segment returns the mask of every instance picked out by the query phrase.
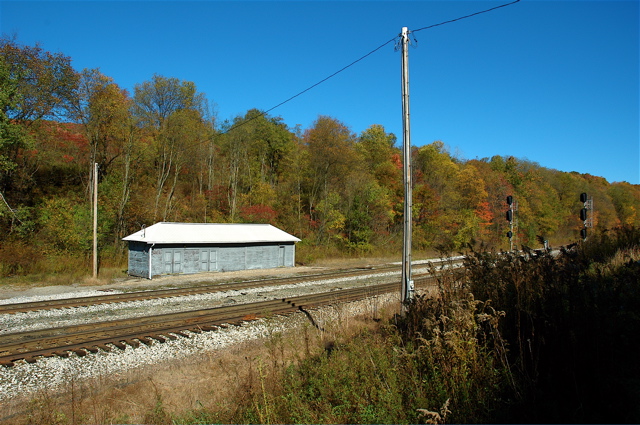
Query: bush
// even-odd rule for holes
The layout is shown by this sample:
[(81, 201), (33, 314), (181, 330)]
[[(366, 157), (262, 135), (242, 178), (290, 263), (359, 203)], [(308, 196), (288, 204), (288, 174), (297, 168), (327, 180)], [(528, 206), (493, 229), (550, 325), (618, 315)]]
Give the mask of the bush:
[(4, 241), (0, 247), (0, 277), (6, 277), (18, 275), (23, 275), (35, 272), (37, 265), (44, 257), (41, 250), (35, 246), (27, 245), (22, 242)]
[(523, 253), (502, 253), (474, 252), (467, 257), (468, 282), (476, 297), (505, 312), (505, 319), (498, 328), (509, 345), (508, 360), (516, 374), (518, 388), (523, 397), (511, 420), (515, 422), (639, 422), (638, 395), (640, 387), (640, 370), (636, 358), (640, 345), (636, 336), (640, 334), (640, 269), (639, 258), (631, 258), (628, 253), (625, 261), (615, 260), (623, 252), (637, 254), (640, 243), (640, 231), (630, 228), (621, 228), (592, 236), (588, 241), (557, 253), (533, 251), (525, 248)]
[(459, 274), (451, 272), (439, 278), (439, 295), (435, 298), (417, 297), (404, 316), (397, 316), (372, 328), (364, 328), (354, 335), (341, 335), (317, 354), (310, 354), (278, 371), (276, 367), (269, 369), (259, 363), (252, 385), (244, 385), (239, 410), (230, 418), (231, 422), (286, 423), (404, 423), (485, 422), (500, 418), (502, 408), (511, 402), (505, 395), (512, 387), (503, 363), (504, 349), (495, 328), (502, 315), (489, 307), (477, 302), (466, 288), (458, 285)]
[(405, 315), (396, 319), (401, 343), (401, 352), (409, 369), (402, 375), (406, 386), (405, 397), (413, 397), (412, 410), (422, 412), (421, 421), (447, 421), (463, 423), (495, 422), (501, 418), (504, 408), (514, 401), (508, 394), (513, 393), (513, 378), (504, 359), (505, 343), (496, 328), (503, 315), (488, 304), (477, 301), (461, 279), (460, 272), (453, 268), (442, 269), (437, 281), (437, 295), (432, 297), (418, 296), (410, 304)]

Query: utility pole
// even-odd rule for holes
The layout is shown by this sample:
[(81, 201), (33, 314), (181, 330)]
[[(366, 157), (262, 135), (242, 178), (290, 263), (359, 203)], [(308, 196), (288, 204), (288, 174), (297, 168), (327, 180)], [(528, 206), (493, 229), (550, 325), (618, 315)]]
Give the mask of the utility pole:
[(97, 270), (98, 272), (97, 261), (98, 257), (97, 250), (97, 215), (98, 207), (97, 209), (98, 194), (98, 163), (94, 163), (93, 182), (93, 279), (97, 278)]
[(412, 226), (412, 196), (411, 163), (410, 124), (409, 99), (409, 83), (408, 60), (409, 32), (407, 27), (403, 27), (401, 35), (402, 77), (402, 102), (403, 124), (403, 157), (404, 175), (403, 179), (404, 185), (404, 211), (402, 277), (402, 287), (401, 294), (403, 309), (405, 313), (407, 304), (414, 298), (414, 283), (412, 279), (411, 268)]

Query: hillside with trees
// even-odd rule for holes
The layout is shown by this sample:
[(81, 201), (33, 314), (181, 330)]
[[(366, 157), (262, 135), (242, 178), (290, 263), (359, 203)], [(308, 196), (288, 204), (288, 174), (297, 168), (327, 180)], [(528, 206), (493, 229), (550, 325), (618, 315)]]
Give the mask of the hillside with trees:
[[(219, 122), (194, 82), (158, 75), (137, 84), (131, 94), (97, 69), (75, 70), (65, 54), (48, 52), (37, 46), (25, 46), (5, 37), (0, 43), (0, 276), (57, 272), (75, 268), (87, 270), (91, 254), (93, 163), (98, 163), (98, 201), (100, 262), (104, 266), (125, 267), (127, 248), (120, 238), (159, 221), (270, 223), (301, 238), (299, 261), (310, 261), (319, 254), (394, 254), (401, 252), (403, 195), (401, 154), (396, 136), (374, 123), (360, 134), (354, 134), (347, 124), (332, 116), (319, 116), (309, 128), (289, 127), (281, 118), (252, 109), (232, 120)], [(455, 157), (441, 140), (413, 148), (414, 198), (414, 248), (418, 250), (457, 250), (476, 240), (502, 250), (508, 247), (505, 197), (510, 194), (518, 203), (517, 245), (538, 247), (542, 238), (557, 246), (580, 239), (579, 194), (586, 191), (594, 200), (593, 225), (599, 229), (640, 225), (640, 186), (623, 182), (609, 183), (602, 177), (550, 169), (524, 159), (497, 156), (468, 160)]]

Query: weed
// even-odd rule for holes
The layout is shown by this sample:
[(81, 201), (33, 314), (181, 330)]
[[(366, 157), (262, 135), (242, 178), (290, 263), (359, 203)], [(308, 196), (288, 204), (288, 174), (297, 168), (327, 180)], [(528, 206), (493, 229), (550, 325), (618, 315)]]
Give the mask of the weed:
[(520, 398), (512, 417), (512, 421), (557, 422), (625, 422), (638, 420), (638, 409), (627, 408), (637, 405), (637, 385), (640, 369), (632, 358), (640, 347), (637, 338), (628, 338), (633, 334), (640, 334), (640, 295), (639, 286), (640, 266), (635, 259), (640, 242), (640, 233), (637, 229), (621, 228), (597, 233), (586, 242), (569, 249), (562, 249), (560, 253), (536, 252), (525, 248), (522, 253), (472, 252), (467, 258), (468, 282), (474, 295), (505, 314), (505, 318), (490, 333), (495, 339), (496, 331), (508, 345), (496, 350)]
[[(465, 260), (465, 270), (442, 266), (434, 291), (416, 297), (402, 316), (395, 314), (399, 303), (390, 308), (371, 300), (363, 317), (351, 317), (340, 307), (311, 312), (318, 328), (307, 322), (292, 333), (273, 332), (255, 352), (240, 347), (235, 355), (203, 362), (201, 381), (210, 383), (208, 392), (196, 395), (176, 414), (166, 408), (178, 404), (153, 383), (130, 387), (131, 401), (111, 391), (99, 397), (91, 395), (94, 422), (195, 423), (305, 423), (598, 422), (639, 423), (640, 368), (637, 361), (640, 330), (640, 231), (626, 228), (595, 234), (586, 242), (557, 253), (524, 250), (519, 253), (471, 249)], [(86, 404), (86, 391), (71, 387), (71, 410), (60, 410), (49, 394), (31, 401), (29, 423), (61, 424), (88, 421), (81, 408)], [(146, 391), (152, 396), (133, 397), (134, 393)], [(107, 415), (112, 406), (119, 409)]]
[(153, 406), (150, 410), (145, 413), (144, 418), (144, 423), (161, 425), (171, 423), (171, 416), (166, 410), (162, 395), (154, 382), (150, 378), (150, 382), (152, 385), (154, 390), (155, 398), (155, 402)]
[(441, 408), (437, 411), (430, 411), (426, 409), (416, 409), (420, 414), (420, 416), (425, 418), (425, 424), (442, 424), (446, 423), (446, 418), (447, 414), (452, 412), (448, 409), (450, 400), (451, 399), (447, 399)]
[(57, 408), (57, 403), (56, 401), (49, 392), (42, 392), (40, 395), (30, 401), (28, 405), (28, 423), (43, 425), (65, 425), (69, 423), (67, 416), (62, 411)]

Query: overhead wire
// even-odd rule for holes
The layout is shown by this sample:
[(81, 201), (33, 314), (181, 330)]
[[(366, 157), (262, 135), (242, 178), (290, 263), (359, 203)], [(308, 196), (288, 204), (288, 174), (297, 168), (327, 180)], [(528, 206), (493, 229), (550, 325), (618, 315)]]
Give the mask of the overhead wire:
[(394, 37), (363, 56), (359, 58), (337, 71), (302, 91), (271, 108), (264, 112), (264, 115), (271, 111), (301, 95), (310, 90), (323, 83), (333, 77), (349, 68), (384, 47), (388, 44), (395, 41), (397, 37)]
[[(265, 111), (261, 111), (260, 113), (229, 128), (218, 134), (225, 134), (250, 122), (255, 119), (265, 116), (270, 112), (300, 96), (344, 71), (391, 43), (397, 40), (400, 36), (395, 36), (395, 37), (385, 42), (371, 51), (335, 72), (323, 79), (303, 90), (274, 106)], [(519, 2), (521, 0), (514, 0), (514, 1), (470, 14), (453, 19), (434, 24), (414, 30), (409, 33), (413, 33), (433, 28), (458, 21), (509, 6)]]
[(330, 79), (371, 55), (397, 39), (397, 37), (394, 37), (347, 65), (323, 79), (301, 91), (267, 110), (261, 112), (250, 118), (230, 127), (230, 128), (218, 134), (225, 134), (250, 122), (256, 119), (266, 115), (273, 110), (285, 104), (307, 92)]
[(492, 11), (501, 8), (509, 6), (519, 2), (521, 0), (514, 0), (514, 1), (487, 9), (453, 19), (445, 21), (435, 24), (424, 27), (410, 31), (415, 33), (416, 32), (428, 29), (459, 21), (468, 18)]

